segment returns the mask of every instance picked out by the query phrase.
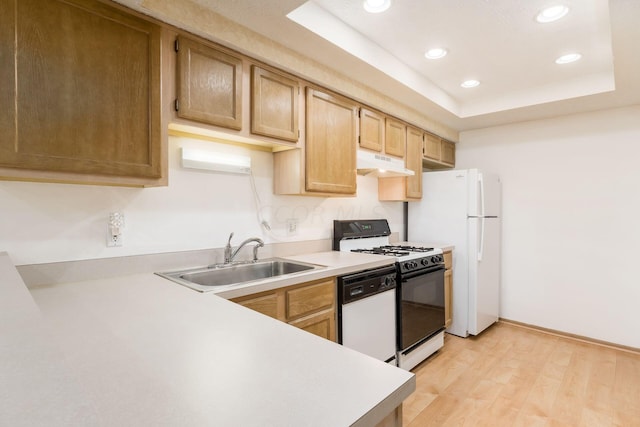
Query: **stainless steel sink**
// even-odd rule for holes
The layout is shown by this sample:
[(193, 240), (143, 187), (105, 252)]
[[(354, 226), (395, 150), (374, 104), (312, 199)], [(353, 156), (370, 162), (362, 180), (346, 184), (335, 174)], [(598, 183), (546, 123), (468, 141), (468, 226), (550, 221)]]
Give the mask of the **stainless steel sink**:
[(161, 276), (180, 284), (202, 292), (212, 291), (221, 287), (238, 285), (260, 280), (290, 275), (324, 267), (322, 266), (277, 258), (272, 258), (255, 262), (213, 265), (208, 267), (202, 267), (170, 272), (155, 273)]

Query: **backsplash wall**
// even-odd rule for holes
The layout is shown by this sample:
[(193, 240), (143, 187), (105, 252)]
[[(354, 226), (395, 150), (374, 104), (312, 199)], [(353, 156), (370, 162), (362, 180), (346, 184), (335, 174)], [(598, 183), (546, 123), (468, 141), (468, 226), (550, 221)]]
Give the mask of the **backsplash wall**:
[[(273, 195), (273, 161), (271, 153), (242, 147), (182, 137), (169, 137), (169, 186), (147, 189), (0, 181), (0, 251), (7, 251), (16, 265), (32, 264), (217, 248), (225, 246), (230, 232), (235, 232), (233, 243), (237, 244), (248, 237), (257, 236), (269, 243), (325, 239), (331, 237), (333, 219), (387, 218), (394, 233), (402, 230), (402, 203), (377, 201), (377, 179), (358, 176), (358, 195), (350, 198), (330, 198)], [(258, 197), (254, 196), (250, 176), (183, 169), (180, 165), (180, 146), (246, 155), (252, 158), (252, 170)], [(124, 212), (123, 247), (106, 247), (108, 214), (116, 211)], [(287, 219), (297, 219), (296, 235), (287, 234)], [(263, 219), (270, 225), (271, 231), (259, 224)]]

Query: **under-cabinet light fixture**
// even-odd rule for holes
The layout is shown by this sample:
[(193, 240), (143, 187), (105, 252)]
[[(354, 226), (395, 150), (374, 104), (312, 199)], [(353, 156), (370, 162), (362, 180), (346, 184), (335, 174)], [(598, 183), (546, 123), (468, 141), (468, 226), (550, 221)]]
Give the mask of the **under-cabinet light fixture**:
[(205, 170), (230, 173), (247, 174), (251, 173), (251, 158), (247, 156), (193, 149), (182, 147), (181, 151), (182, 167), (185, 168)]

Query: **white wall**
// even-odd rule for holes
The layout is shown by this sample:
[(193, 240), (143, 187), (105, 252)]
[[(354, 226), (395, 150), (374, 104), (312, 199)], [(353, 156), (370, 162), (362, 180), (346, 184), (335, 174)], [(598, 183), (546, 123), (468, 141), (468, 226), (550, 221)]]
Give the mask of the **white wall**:
[[(333, 219), (388, 218), (393, 232), (402, 231), (402, 204), (377, 201), (377, 179), (358, 176), (358, 196), (354, 198), (326, 198), (273, 195), (273, 161), (271, 153), (222, 144), (179, 137), (169, 137), (169, 186), (145, 189), (0, 181), (0, 251), (7, 251), (15, 264), (19, 265), (224, 247), (230, 231), (235, 232), (234, 244), (250, 236), (260, 236), (268, 243), (330, 238)], [(181, 169), (178, 149), (183, 146), (246, 154), (252, 158), (253, 172), (260, 203), (260, 209), (253, 195), (249, 176), (225, 174)], [(106, 248), (107, 218), (111, 211), (121, 211), (125, 214), (124, 246), (116, 248)], [(287, 218), (297, 218), (299, 222), (297, 236), (287, 236), (285, 228)], [(271, 233), (262, 229), (257, 218), (258, 211), (272, 225)]]
[(524, 123), (461, 133), (461, 140), (457, 147), (457, 168), (475, 167), (497, 172), (503, 183), (503, 236), (501, 317), (633, 347), (640, 346), (640, 108), (633, 107)]

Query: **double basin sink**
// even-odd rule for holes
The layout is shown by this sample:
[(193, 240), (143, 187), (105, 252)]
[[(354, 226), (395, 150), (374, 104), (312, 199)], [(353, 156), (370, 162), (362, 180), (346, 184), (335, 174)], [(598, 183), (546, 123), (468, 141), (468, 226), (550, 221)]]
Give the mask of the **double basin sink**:
[(241, 285), (256, 281), (293, 275), (307, 271), (322, 268), (323, 266), (277, 258), (272, 258), (259, 261), (227, 264), (218, 264), (206, 267), (201, 267), (169, 272), (155, 273), (160, 276), (198, 291), (204, 292), (213, 291), (222, 287)]

